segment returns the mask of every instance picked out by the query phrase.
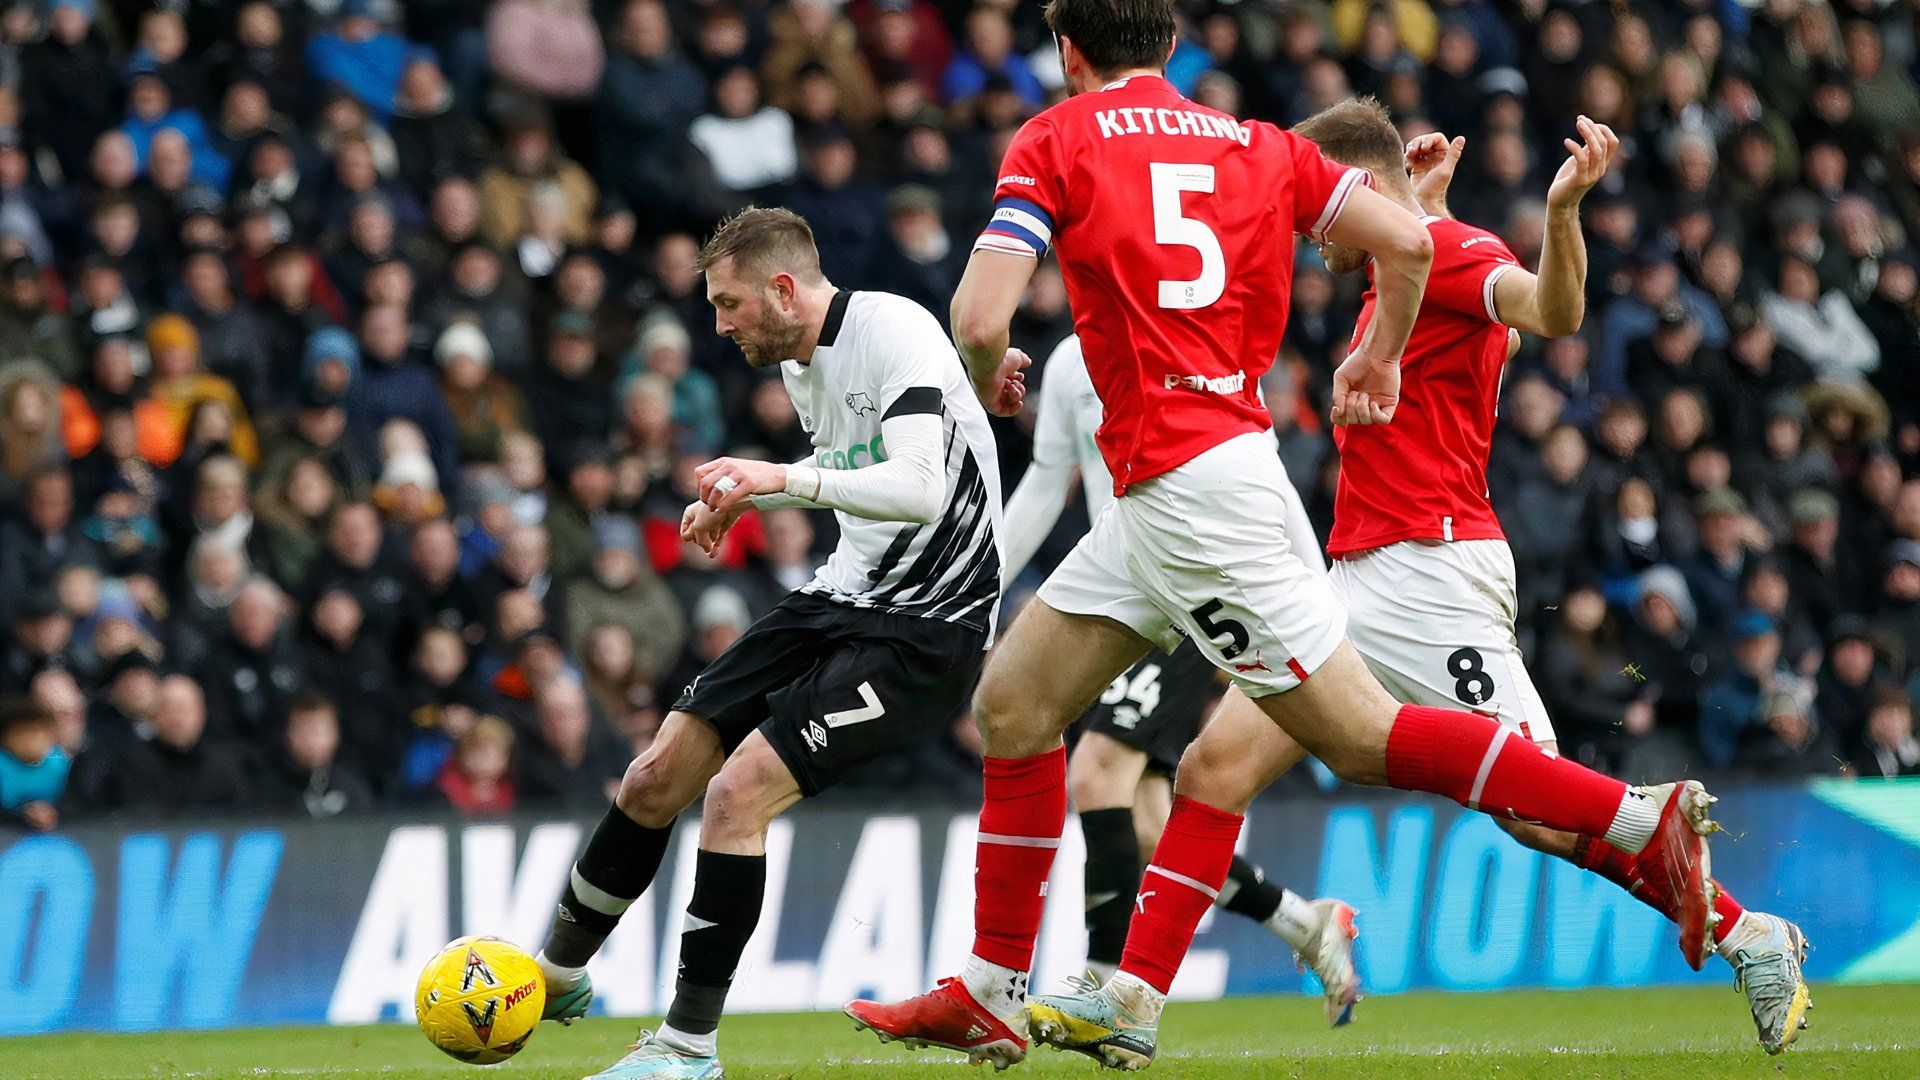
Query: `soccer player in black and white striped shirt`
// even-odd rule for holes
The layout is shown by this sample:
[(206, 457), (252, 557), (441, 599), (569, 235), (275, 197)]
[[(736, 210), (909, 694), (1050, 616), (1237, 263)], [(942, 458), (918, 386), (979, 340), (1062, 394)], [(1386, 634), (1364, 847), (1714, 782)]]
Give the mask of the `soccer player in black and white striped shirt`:
[[(683, 932), (678, 987), (663, 1027), (600, 1076), (706, 1079), (720, 1076), (714, 1036), (734, 970), (759, 917), (765, 878), (765, 835), (773, 817), (875, 757), (948, 727), (966, 702), (991, 643), (1002, 565), (997, 458), (985, 408), (937, 318), (911, 301), (885, 293), (839, 291), (823, 276), (810, 228), (790, 210), (751, 208), (724, 223), (699, 256), (719, 334), (732, 338), (755, 368), (778, 367), (816, 450), (792, 465), (723, 457), (698, 468), (701, 500), (685, 509), (681, 535), (710, 553), (749, 507), (801, 506), (832, 509), (840, 527), (839, 545), (812, 581), (788, 596), (686, 687), (654, 743), (628, 768), (615, 802), (574, 868), (540, 961), (547, 978), (547, 1018), (568, 1020), (584, 1014), (591, 992), (584, 965), (658, 872), (675, 817), (705, 793), (695, 885)], [(1025, 356), (1010, 350), (998, 410), (1018, 409)]]

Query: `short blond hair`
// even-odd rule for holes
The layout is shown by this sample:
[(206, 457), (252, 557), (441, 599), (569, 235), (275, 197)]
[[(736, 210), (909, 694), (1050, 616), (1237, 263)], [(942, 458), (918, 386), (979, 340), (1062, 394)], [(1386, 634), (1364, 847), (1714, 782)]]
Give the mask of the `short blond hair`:
[(819, 255), (812, 229), (802, 216), (786, 208), (749, 206), (721, 223), (694, 260), (698, 270), (705, 273), (724, 258), (733, 258), (737, 267), (770, 276), (774, 273), (785, 272), (809, 281), (821, 280)]

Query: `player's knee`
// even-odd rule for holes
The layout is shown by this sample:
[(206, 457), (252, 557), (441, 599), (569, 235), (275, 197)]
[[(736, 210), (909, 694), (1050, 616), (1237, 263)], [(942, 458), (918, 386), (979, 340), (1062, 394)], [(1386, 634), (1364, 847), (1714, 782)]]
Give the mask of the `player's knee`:
[(1071, 720), (1058, 721), (1044, 704), (1035, 701), (1031, 692), (1021, 696), (1018, 690), (998, 680), (982, 682), (975, 695), (973, 705), (973, 719), (981, 734), (988, 753), (993, 756), (1022, 757), (1044, 752), (1057, 744), (1059, 735)]
[(751, 769), (724, 769), (708, 781), (702, 806), (702, 841), (741, 839), (763, 833), (770, 821), (767, 810), (773, 803), (762, 775)]
[(616, 800), (622, 812), (647, 828), (663, 828), (670, 824), (684, 806), (685, 799), (678, 794), (673, 777), (659, 763), (643, 757), (634, 760), (623, 775)]
[(1176, 776), (1176, 790), (1179, 795), (1223, 810), (1242, 813), (1264, 786), (1264, 777), (1246, 754), (1237, 752), (1223, 739), (1208, 740), (1204, 736), (1188, 746), (1181, 759)]

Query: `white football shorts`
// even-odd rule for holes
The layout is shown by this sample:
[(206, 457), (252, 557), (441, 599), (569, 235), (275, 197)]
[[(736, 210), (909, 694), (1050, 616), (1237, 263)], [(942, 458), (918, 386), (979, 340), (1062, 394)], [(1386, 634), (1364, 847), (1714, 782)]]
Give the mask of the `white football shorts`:
[(1468, 710), (1492, 717), (1537, 744), (1556, 739), (1550, 717), (1525, 667), (1514, 630), (1517, 607), (1514, 563), (1507, 542), (1487, 539), (1452, 542), (1405, 541), (1333, 561), (1332, 581), (1349, 612), (1348, 636), (1386, 689), (1397, 699), (1412, 704)]
[(1132, 486), (1100, 514), (1089, 531), (1037, 592), (1040, 600), (1062, 613), (1111, 617), (1169, 653), (1188, 637), (1250, 697), (1270, 695), (1297, 686), (1332, 655), (1346, 634), (1347, 617), (1326, 575), (1303, 560), (1321, 557), (1310, 530), (1298, 553), (1288, 533), (1306, 528), (1304, 510), (1266, 433), (1248, 433), (1224, 442), (1171, 471)]

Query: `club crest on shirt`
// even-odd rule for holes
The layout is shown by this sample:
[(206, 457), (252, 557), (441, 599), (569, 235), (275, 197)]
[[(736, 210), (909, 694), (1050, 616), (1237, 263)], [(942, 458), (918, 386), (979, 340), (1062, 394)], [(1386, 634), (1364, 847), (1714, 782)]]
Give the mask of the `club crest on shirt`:
[(851, 392), (846, 395), (845, 401), (848, 407), (858, 416), (863, 416), (875, 412), (877, 408), (868, 394), (864, 392)]

